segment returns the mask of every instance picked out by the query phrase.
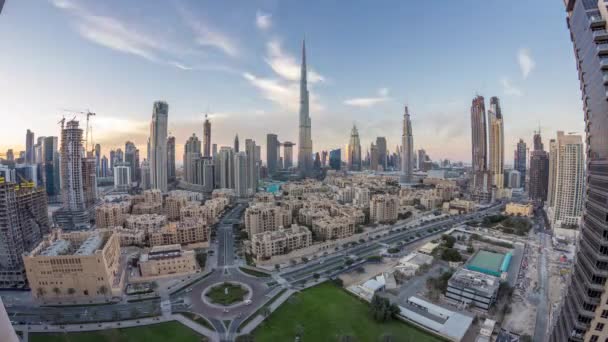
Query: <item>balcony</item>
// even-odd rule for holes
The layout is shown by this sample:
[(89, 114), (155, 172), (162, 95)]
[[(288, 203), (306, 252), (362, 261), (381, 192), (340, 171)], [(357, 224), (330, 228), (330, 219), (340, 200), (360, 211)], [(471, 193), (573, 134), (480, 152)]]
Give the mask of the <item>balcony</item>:
[(597, 45), (597, 51), (599, 56), (603, 56), (608, 55), (608, 43), (602, 43)]
[(601, 30), (593, 31), (593, 33), (592, 34), (595, 41), (603, 41), (608, 40), (608, 32), (605, 29)]
[(600, 67), (604, 70), (608, 70), (608, 58), (604, 58), (600, 59)]
[(594, 15), (589, 18), (589, 24), (591, 28), (594, 28), (605, 27), (606, 23), (606, 22), (601, 16), (597, 15)]

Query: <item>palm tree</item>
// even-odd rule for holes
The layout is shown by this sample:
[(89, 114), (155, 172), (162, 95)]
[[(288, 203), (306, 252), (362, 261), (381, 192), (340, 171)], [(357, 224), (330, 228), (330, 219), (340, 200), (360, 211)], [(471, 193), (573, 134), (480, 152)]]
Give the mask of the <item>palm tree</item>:
[(45, 295), (46, 293), (45, 289), (41, 287), (39, 288), (37, 288), (37, 297), (41, 297)]
[(108, 293), (108, 288), (104, 285), (103, 285), (99, 287), (98, 292), (103, 295), (106, 295), (107, 291)]
[(56, 296), (60, 295), (61, 291), (58, 287), (54, 287), (53, 289), (53, 293), (54, 292)]
[(77, 291), (73, 288), (69, 288), (68, 287), (67, 292), (69, 295), (74, 295), (76, 292)]

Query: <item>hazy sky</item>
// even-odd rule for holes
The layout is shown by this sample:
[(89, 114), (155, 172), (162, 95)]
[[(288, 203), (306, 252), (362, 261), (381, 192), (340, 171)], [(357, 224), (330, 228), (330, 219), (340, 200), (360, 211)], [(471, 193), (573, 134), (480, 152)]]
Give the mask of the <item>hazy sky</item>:
[(280, 141), (297, 141), (299, 64), (302, 37), (306, 39), (314, 151), (345, 146), (348, 141), (351, 125), (357, 123), (364, 151), (376, 136), (386, 136), (391, 152), (400, 141), (403, 107), (407, 102), (412, 116), (415, 149), (425, 148), (433, 159), (446, 158), (470, 162), (470, 103), (475, 94), (500, 97), (505, 121), (506, 164), (511, 164), (514, 146), (520, 136), (530, 143), (534, 129), (541, 125), (545, 141), (559, 129), (583, 133), (584, 128), (577, 74), (562, 2), (550, 0), (485, 1), (481, 0), (443, 1), (351, 1), (323, 0), (247, 1), (149, 0), (143, 1), (29, 0), (8, 0), (0, 17), (0, 151), (10, 147), (23, 149), (27, 127), (38, 135), (58, 135), (64, 109), (90, 110), (98, 114), (93, 120), (93, 140), (102, 144), (104, 154), (132, 139), (144, 152), (153, 101), (162, 100), (169, 102), (169, 130), (176, 136), (179, 162), (184, 141), (193, 133), (201, 137), (204, 111), (211, 113), (213, 143), (229, 145), (237, 132), (242, 142), (251, 137), (265, 148), (266, 133), (277, 133)]

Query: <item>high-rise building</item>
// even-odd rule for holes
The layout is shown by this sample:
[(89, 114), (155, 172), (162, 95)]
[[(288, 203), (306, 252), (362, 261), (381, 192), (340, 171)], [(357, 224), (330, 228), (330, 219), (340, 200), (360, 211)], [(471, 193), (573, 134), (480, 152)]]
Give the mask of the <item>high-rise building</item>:
[(209, 120), (207, 115), (205, 115), (205, 119), (203, 129), (203, 156), (206, 157), (211, 157), (211, 124)]
[(329, 165), (331, 169), (336, 170), (340, 170), (342, 161), (341, 160), (341, 149), (334, 149), (336, 150), (331, 150), (329, 153)]
[(350, 171), (361, 171), (362, 162), (361, 159), (361, 148), (358, 130), (354, 124), (351, 133), (348, 148), (347, 155), (348, 167)]
[(44, 188), (37, 188), (21, 184), (20, 188), (14, 182), (8, 182), (0, 177), (0, 288), (21, 287), (26, 286), (26, 275), (22, 257), (23, 253), (31, 251), (42, 239), (43, 235), (49, 232), (50, 228), (48, 213), (46, 192)]
[(586, 188), (576, 257), (566, 295), (554, 320), (555, 324), (550, 335), (550, 342), (575, 341), (605, 341), (608, 336), (608, 329), (604, 328), (608, 321), (606, 317), (608, 306), (606, 299), (607, 281), (606, 267), (607, 261), (608, 237), (608, 203), (605, 198), (607, 189), (604, 179), (608, 171), (608, 123), (607, 119), (608, 105), (604, 80), (605, 75), (604, 64), (605, 47), (608, 42), (606, 31), (606, 3), (598, 1), (568, 0), (564, 2), (567, 10), (567, 24), (573, 44), (582, 94), (583, 111), (586, 124)]
[(114, 189), (118, 191), (128, 191), (131, 186), (131, 169), (130, 164), (125, 163), (121, 163), (114, 167)]
[(492, 185), (501, 190), (504, 186), (504, 137), (503, 118), (498, 97), (490, 97), (490, 109), (488, 110), (489, 144), (489, 167), (492, 177)]
[(6, 160), (10, 162), (14, 162), (15, 158), (14, 159), (14, 154), (13, 149), (8, 149), (6, 153)]
[(212, 144), (212, 157), (215, 158), (217, 157), (218, 153), (218, 148), (217, 144)]
[(149, 159), (150, 168), (151, 188), (161, 190), (161, 192), (167, 192), (167, 136), (168, 114), (168, 105), (166, 102), (158, 101), (154, 103), (153, 110), (152, 119), (150, 127), (150, 161)]
[(82, 129), (80, 129), (78, 121), (72, 120), (67, 122), (65, 127), (62, 131), (61, 144), (61, 177), (62, 199), (63, 208), (71, 212), (76, 212), (85, 210), (85, 201), (83, 187), (82, 161), (85, 157), (83, 154), (84, 150), (82, 144)]
[(109, 154), (110, 158), (109, 159), (109, 170), (108, 175), (111, 175), (114, 166), (117, 161), (116, 152), (116, 151), (112, 149)]
[[(18, 342), (20, 341), (17, 336), (11, 324), (11, 322), (5, 308), (1, 298), (0, 299), (0, 341), (13, 342)], [(0, 4), (0, 11), (2, 10), (3, 0)]]
[(186, 143), (184, 147), (183, 164), (183, 177), (184, 181), (190, 183), (197, 184), (196, 180), (197, 176), (195, 171), (196, 169), (196, 164), (201, 157), (201, 143), (194, 133), (193, 133)]
[(378, 171), (378, 167), (379, 155), (377, 145), (372, 142), (370, 147), (369, 154), (369, 167), (371, 171)]
[(530, 160), (529, 181), (529, 188), (528, 193), (530, 198), (538, 203), (542, 203), (547, 200), (547, 195), (549, 175), (549, 157), (546, 151), (544, 151), (540, 131), (534, 133), (534, 144), (535, 150), (531, 152)]
[(313, 165), (312, 156), (311, 120), (309, 113), (309, 93), (307, 87), (307, 80), (306, 57), (305, 42), (303, 42), (302, 49), (301, 80), (300, 78), (300, 99), (299, 122), (298, 163), (298, 168), (301, 174), (306, 176), (311, 174)]
[(219, 182), (219, 188), (234, 188), (234, 154), (232, 148), (223, 145), (220, 149), (218, 159)]
[(239, 141), (238, 134), (236, 134), (234, 141), (234, 151), (235, 153), (239, 153), (240, 149), (239, 151)]
[(98, 177), (102, 177), (101, 174), (101, 148), (100, 144), (95, 144), (94, 149), (94, 154), (96, 161), (96, 173)]
[(322, 167), (326, 167), (327, 165), (327, 163), (328, 151), (324, 150), (323, 152), (322, 150), (321, 159)]
[(421, 171), (424, 171), (425, 167), (424, 162), (429, 159), (428, 158), (425, 150), (423, 149), (419, 149), (417, 155), (417, 169)]
[[(555, 204), (555, 190), (557, 170), (557, 143), (556, 139), (550, 139), (549, 144), (549, 149), (548, 156), (549, 160), (548, 177), (548, 181), (547, 200), (545, 204), (547, 208), (552, 208)], [(558, 135), (561, 133), (558, 131)]]
[(100, 173), (101, 177), (108, 177), (109, 175), (108, 169), (109, 167), (109, 163), (108, 159), (104, 154), (101, 159)]
[(34, 163), (34, 133), (28, 129), (26, 132), (26, 143), (25, 158), (25, 162), (26, 164), (30, 164)]
[(58, 137), (45, 137), (42, 146), (42, 174), (47, 193), (49, 200), (54, 202), (59, 200), (60, 190), (61, 190), (60, 183), (60, 164), (58, 140)]
[(520, 138), (515, 151), (514, 158), (514, 169), (519, 171), (520, 177), (520, 186), (525, 187), (526, 174), (527, 164), (527, 148), (526, 143)]
[(125, 163), (127, 163), (130, 168), (130, 173), (132, 181), (139, 181), (139, 151), (133, 142), (127, 141), (125, 144), (125, 150), (124, 159)]
[(167, 175), (168, 181), (174, 181), (176, 178), (175, 154), (175, 137), (171, 136), (170, 135), (167, 139)]
[(412, 183), (413, 163), (414, 156), (413, 147), (413, 134), (410, 117), (409, 111), (407, 106), (405, 106), (404, 111), (402, 134), (401, 166), (401, 181), (405, 183)]
[(257, 191), (259, 172), (259, 151), (258, 153), (259, 146), (256, 146), (255, 140), (249, 139), (245, 139), (245, 150), (247, 157), (247, 186), (249, 193), (253, 194)]
[(486, 118), (484, 99), (483, 96), (478, 96), (473, 99), (471, 109), (471, 120), (472, 142), (472, 164), (473, 172), (486, 171), (487, 169), (487, 141)]
[[(96, 174), (95, 159), (92, 153), (90, 151), (87, 157), (82, 159), (82, 177), (83, 191), (85, 203), (85, 207), (88, 208), (92, 207), (95, 203), (97, 199), (97, 179)], [(119, 165), (124, 164), (124, 162), (116, 164)]]
[(140, 186), (142, 190), (147, 190), (151, 188), (151, 176), (150, 165), (147, 159), (146, 160), (145, 157), (140, 166), (141, 177), (140, 182)]
[(554, 178), (550, 185), (548, 193), (548, 201), (551, 205), (549, 218), (551, 222), (552, 227), (574, 227), (578, 226), (578, 222), (581, 214), (584, 194), (584, 151), (582, 139), (581, 135), (567, 135), (558, 130), (555, 145), (555, 153), (551, 156), (549, 165), (554, 167), (551, 173)]
[(243, 198), (248, 196), (247, 177), (247, 154), (244, 152), (239, 152), (234, 155), (234, 164), (235, 170), (234, 169), (235, 180), (235, 191), (237, 197)]
[(293, 147), (295, 144), (291, 142), (284, 142), (282, 143), (283, 147), (283, 157), (284, 167), (285, 169), (289, 169), (294, 166), (293, 165)]
[(384, 137), (377, 137), (376, 140), (376, 146), (378, 154), (378, 159), (377, 161), (378, 165), (382, 167), (382, 171), (387, 169), (387, 157), (388, 159), (387, 150), (387, 145), (386, 138)]
[(280, 145), (276, 134), (267, 134), (266, 155), (268, 174), (271, 176), (277, 172), (278, 168), (279, 151)]

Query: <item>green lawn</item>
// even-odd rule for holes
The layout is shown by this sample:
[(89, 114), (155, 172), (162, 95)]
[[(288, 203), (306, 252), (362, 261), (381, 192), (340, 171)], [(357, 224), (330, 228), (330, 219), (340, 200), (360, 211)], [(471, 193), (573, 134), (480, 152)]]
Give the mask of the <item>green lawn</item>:
[[(236, 302), (242, 301), (247, 294), (248, 290), (239, 285), (235, 284), (227, 283), (223, 283), (212, 288), (205, 294), (214, 304), (228, 305), (232, 304)], [(226, 289), (228, 290), (226, 294)]]
[(241, 267), (238, 269), (243, 272), (250, 275), (257, 277), (270, 277), (270, 274), (263, 272), (246, 268), (245, 267)]
[(91, 332), (65, 333), (29, 333), (29, 341), (34, 342), (137, 342), (141, 341), (152, 342), (164, 342), (168, 341), (185, 342), (200, 342), (202, 337), (197, 333), (178, 322), (169, 322), (132, 328), (116, 329), (111, 329)]
[(378, 341), (384, 334), (389, 334), (394, 338), (390, 341), (417, 342), (427, 342), (442, 341), (441, 339), (400, 321), (395, 320), (385, 323), (377, 323), (371, 319), (368, 304), (360, 301), (341, 289), (330, 283), (325, 283), (296, 294), (281, 306), (264, 322), (253, 332), (255, 341), (293, 341), (297, 331), (303, 332), (302, 341), (336, 341), (343, 336), (352, 336), (357, 341)]

